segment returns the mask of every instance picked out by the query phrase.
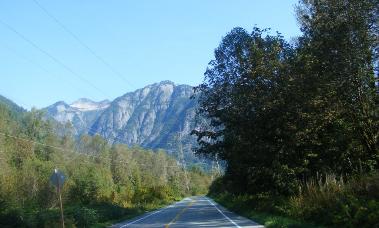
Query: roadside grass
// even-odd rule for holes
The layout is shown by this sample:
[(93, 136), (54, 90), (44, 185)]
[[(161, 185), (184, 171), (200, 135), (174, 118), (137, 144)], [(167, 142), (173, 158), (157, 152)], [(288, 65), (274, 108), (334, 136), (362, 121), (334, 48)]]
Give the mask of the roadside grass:
[[(125, 208), (110, 204), (106, 203), (98, 203), (100, 204), (84, 205), (70, 205), (66, 206), (64, 212), (65, 220), (65, 224), (67, 228), (76, 227), (107, 227), (115, 223), (132, 218), (141, 214), (145, 213), (144, 208), (139, 208), (135, 207), (131, 208)], [(48, 209), (41, 211), (31, 213), (24, 219), (26, 219), (25, 223), (30, 225), (32, 227), (61, 227), (60, 222), (60, 210), (53, 208), (55, 209)]]
[(208, 197), (213, 198), (216, 202), (228, 209), (240, 215), (241, 215), (269, 228), (316, 228), (323, 227), (305, 221), (299, 220), (294, 219), (288, 216), (280, 215), (276, 213), (271, 213), (263, 212), (258, 210), (253, 206), (252, 197), (246, 196), (234, 196), (230, 194), (224, 194), (214, 195), (213, 194)]
[(248, 211), (244, 213), (242, 213), (242, 215), (251, 219), (256, 222), (265, 226), (265, 227), (272, 228), (311, 228), (322, 227), (320, 226), (316, 226), (316, 225), (305, 222), (295, 220), (291, 218), (278, 215), (271, 214), (253, 211)]
[[(100, 203), (84, 205), (82, 204), (70, 205), (66, 205), (64, 209), (65, 222), (66, 228), (85, 227), (93, 227), (97, 228), (108, 227), (112, 225), (123, 221), (128, 220), (148, 212), (156, 210), (173, 203), (182, 199), (177, 197), (166, 200), (156, 200), (150, 203), (146, 203), (127, 208), (122, 207), (109, 203)], [(48, 208), (41, 210), (36, 210), (32, 206), (30, 209), (18, 210), (0, 210), (0, 227), (48, 227), (50, 228), (61, 227), (60, 210), (56, 208)], [(7, 224), (13, 224), (11, 226)]]
[(369, 175), (353, 177), (347, 182), (333, 174), (324, 175), (318, 179), (309, 181), (304, 185), (299, 185), (299, 193), (289, 197), (268, 194), (246, 195), (234, 195), (227, 192), (210, 193), (210, 197), (225, 207), (239, 214), (249, 218), (267, 227), (352, 227), (360, 227), (364, 228), (379, 227), (379, 173), (373, 173)]
[(143, 207), (125, 208), (120, 207), (116, 209), (114, 213), (110, 213), (106, 210), (110, 207), (97, 207), (96, 210), (99, 214), (103, 215), (103, 218), (98, 220), (99, 221), (91, 225), (91, 227), (98, 228), (108, 227), (114, 224), (127, 220), (131, 219), (147, 212), (158, 208), (162, 206), (158, 205), (157, 204), (155, 208), (152, 207), (150, 210)]

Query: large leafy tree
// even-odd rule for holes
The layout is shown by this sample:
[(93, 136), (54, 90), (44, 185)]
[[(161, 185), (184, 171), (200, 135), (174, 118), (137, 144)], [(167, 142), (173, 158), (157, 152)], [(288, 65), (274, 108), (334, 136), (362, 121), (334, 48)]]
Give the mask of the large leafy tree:
[(253, 191), (268, 190), (273, 188), (286, 191), (291, 191), (282, 187), (274, 188), (283, 184), (283, 179), (293, 179), (294, 172), (286, 161), (288, 157), (283, 149), (288, 134), (281, 129), (286, 128), (280, 119), (286, 117), (283, 108), (283, 83), (288, 80), (287, 63), (291, 58), (293, 51), (280, 35), (265, 35), (265, 31), (255, 28), (251, 34), (240, 28), (235, 28), (227, 35), (215, 52), (215, 59), (210, 64), (205, 74), (205, 82), (196, 88), (199, 93), (199, 114), (209, 118), (210, 127), (206, 129), (198, 129), (194, 132), (198, 137), (200, 147), (196, 152), (216, 156), (227, 161), (226, 178), (230, 177), (232, 185), (237, 186), (236, 191)]
[(356, 173), (378, 170), (378, 94), (375, 82), (375, 63), (377, 64), (378, 30), (378, 0), (301, 0), (297, 9), (298, 16), (303, 34), (297, 41), (295, 47), (291, 47), (279, 35), (271, 36), (259, 29), (254, 29), (251, 34), (240, 28), (233, 29), (223, 40), (215, 52), (215, 59), (211, 61), (205, 75), (204, 82), (196, 88), (199, 99), (199, 115), (208, 118), (208, 125), (194, 131), (199, 143), (198, 153), (221, 158), (227, 162), (224, 184), (228, 190), (239, 192), (269, 192), (290, 194), (296, 190), (296, 182), (305, 181), (320, 174), (331, 173), (344, 177), (348, 177)]
[(318, 171), (335, 172), (339, 175), (372, 170), (378, 168), (378, 118), (377, 114), (378, 106), (378, 95), (376, 91), (374, 70), (375, 54), (378, 38), (378, 20), (379, 0), (373, 0), (302, 0), (297, 8), (299, 23), (304, 34), (300, 39), (298, 58), (300, 64), (295, 71), (299, 85), (299, 91), (307, 97), (301, 110), (305, 124), (303, 131), (307, 133), (307, 137), (304, 141), (307, 145), (305, 149), (314, 155), (311, 161), (314, 172)]

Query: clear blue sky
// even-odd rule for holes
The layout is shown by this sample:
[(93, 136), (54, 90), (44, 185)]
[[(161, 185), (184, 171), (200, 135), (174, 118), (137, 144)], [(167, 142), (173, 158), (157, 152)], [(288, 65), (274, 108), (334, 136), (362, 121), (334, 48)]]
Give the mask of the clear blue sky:
[(273, 31), (280, 31), (287, 40), (300, 34), (294, 13), (294, 6), (298, 0), (191, 0), (187, 1), (169, 0), (134, 0), (67, 0), (63, 1), (53, 0), (37, 0), (46, 10), (54, 16), (82, 41), (126, 78), (130, 85), (116, 75), (66, 32), (31, 0), (2, 0), (0, 4), (0, 21), (4, 22), (75, 72), (76, 76), (31, 45), (0, 23), (0, 80), (0, 94), (29, 109), (33, 107), (41, 108), (60, 100), (70, 103), (79, 98), (86, 97), (95, 100), (112, 99), (146, 85), (164, 80), (170, 80), (180, 84), (196, 85), (201, 83), (205, 69), (222, 37), (234, 27), (242, 27), (250, 31), (255, 25), (262, 28), (271, 27)]

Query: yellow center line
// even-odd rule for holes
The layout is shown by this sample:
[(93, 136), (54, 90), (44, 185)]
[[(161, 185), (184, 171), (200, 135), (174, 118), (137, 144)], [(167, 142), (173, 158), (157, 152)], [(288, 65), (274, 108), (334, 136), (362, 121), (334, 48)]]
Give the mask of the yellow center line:
[(174, 219), (167, 224), (166, 223), (165, 228), (169, 228), (170, 226), (171, 225), (176, 222), (185, 211), (197, 201), (195, 200), (191, 202), (176, 215)]

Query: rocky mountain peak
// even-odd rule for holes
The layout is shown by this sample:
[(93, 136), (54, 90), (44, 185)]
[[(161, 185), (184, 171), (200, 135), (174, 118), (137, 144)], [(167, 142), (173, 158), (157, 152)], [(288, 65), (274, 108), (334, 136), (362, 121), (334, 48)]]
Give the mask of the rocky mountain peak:
[(71, 104), (69, 105), (72, 107), (77, 109), (81, 111), (91, 111), (103, 109), (109, 107), (110, 103), (110, 101), (109, 100), (105, 100), (98, 102), (96, 102), (86, 98), (81, 98)]
[[(190, 98), (193, 93), (193, 87), (186, 85), (177, 85), (171, 81), (163, 81), (146, 86), (133, 92), (129, 92), (117, 98), (111, 102), (107, 101), (96, 102), (85, 98), (82, 98), (69, 105), (61, 106), (67, 108), (59, 112), (48, 112), (48, 115), (60, 122), (65, 122), (70, 121), (78, 134), (86, 133), (92, 135), (98, 134), (105, 138), (110, 142), (117, 143), (124, 143), (130, 145), (138, 145), (146, 148), (155, 149), (164, 149), (170, 153), (175, 153), (178, 144), (177, 139), (179, 132), (183, 135), (183, 146), (189, 159), (195, 159), (190, 147), (197, 142), (190, 134), (191, 130), (195, 128), (195, 113), (197, 105), (196, 101)], [(55, 103), (54, 108), (63, 104)], [(51, 110), (51, 105), (47, 110)]]

